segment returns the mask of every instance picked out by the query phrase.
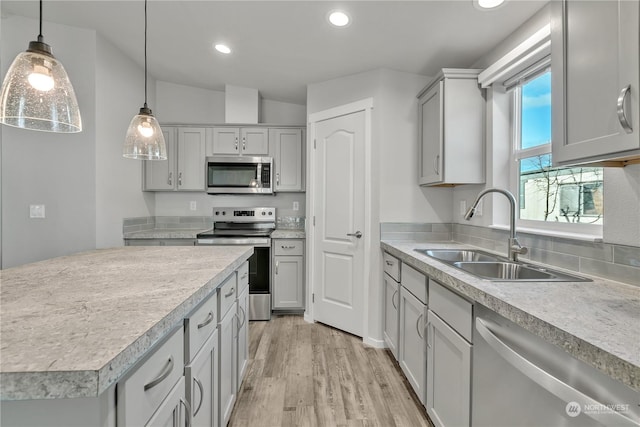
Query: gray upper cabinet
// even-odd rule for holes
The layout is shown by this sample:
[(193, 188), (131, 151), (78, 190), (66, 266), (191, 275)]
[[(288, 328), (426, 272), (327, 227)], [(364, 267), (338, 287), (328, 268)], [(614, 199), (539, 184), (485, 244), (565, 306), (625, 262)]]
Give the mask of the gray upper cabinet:
[(552, 98), (553, 106), (552, 129), (553, 134), (552, 157), (555, 164), (566, 165), (607, 161), (622, 161), (640, 158), (640, 105), (639, 101), (640, 79), (640, 3), (636, 1), (564, 1), (552, 2)]
[(275, 148), (274, 160), (275, 176), (275, 191), (280, 192), (299, 192), (304, 191), (304, 153), (303, 130), (294, 128), (282, 129), (275, 128), (269, 130), (269, 139)]
[(233, 155), (256, 156), (265, 156), (269, 154), (269, 133), (267, 128), (257, 127), (238, 128), (236, 127), (213, 127), (212, 149), (206, 154), (215, 155)]
[(419, 176), (418, 181), (420, 185), (447, 185), (485, 183), (484, 164), (484, 98), (476, 80), (480, 70), (454, 69), (443, 69), (436, 79), (423, 89), (418, 96), (419, 148)]
[(205, 191), (204, 163), (205, 159), (206, 139), (206, 128), (177, 127), (163, 127), (168, 157), (166, 161), (145, 161), (143, 169), (143, 191)]

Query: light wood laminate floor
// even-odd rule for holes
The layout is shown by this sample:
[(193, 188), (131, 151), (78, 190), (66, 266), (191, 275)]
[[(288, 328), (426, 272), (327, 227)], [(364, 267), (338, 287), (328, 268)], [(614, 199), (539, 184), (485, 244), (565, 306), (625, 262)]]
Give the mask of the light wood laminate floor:
[(430, 426), (426, 412), (406, 381), (390, 352), (365, 346), (359, 338), (319, 323), (312, 324), (305, 322), (301, 316), (274, 316), (270, 322), (251, 322), (249, 327), (250, 341), (249, 367), (229, 423), (231, 427), (320, 426)]

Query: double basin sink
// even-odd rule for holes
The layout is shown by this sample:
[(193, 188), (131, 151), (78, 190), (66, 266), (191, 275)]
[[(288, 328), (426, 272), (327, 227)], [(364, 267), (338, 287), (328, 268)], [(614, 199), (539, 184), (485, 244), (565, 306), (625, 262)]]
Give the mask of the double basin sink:
[(415, 251), (433, 258), (480, 278), (495, 281), (551, 281), (555, 282), (572, 281), (592, 281), (590, 279), (518, 261), (512, 261), (507, 258), (485, 252), (480, 250), (462, 249), (416, 249)]

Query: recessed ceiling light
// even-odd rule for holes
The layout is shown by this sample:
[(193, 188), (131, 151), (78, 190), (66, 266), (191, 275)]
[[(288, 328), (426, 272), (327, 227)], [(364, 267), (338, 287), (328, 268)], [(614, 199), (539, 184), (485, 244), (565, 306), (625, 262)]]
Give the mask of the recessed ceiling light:
[(503, 4), (505, 0), (474, 0), (474, 4), (480, 9), (494, 9)]
[(227, 54), (231, 53), (231, 49), (226, 45), (222, 44), (217, 44), (216, 43), (215, 48), (218, 52), (225, 54)]
[(350, 22), (350, 18), (345, 11), (335, 10), (329, 13), (328, 19), (331, 24), (337, 27), (343, 27), (347, 26)]

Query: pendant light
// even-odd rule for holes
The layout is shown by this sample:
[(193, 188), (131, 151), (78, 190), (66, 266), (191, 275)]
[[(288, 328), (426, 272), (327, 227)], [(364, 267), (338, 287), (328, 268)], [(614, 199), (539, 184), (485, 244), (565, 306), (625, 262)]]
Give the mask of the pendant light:
[(127, 158), (145, 160), (167, 160), (166, 146), (163, 134), (158, 122), (147, 104), (147, 0), (145, 0), (144, 6), (145, 18), (144, 38), (145, 88), (145, 99), (144, 106), (140, 109), (139, 114), (132, 119), (127, 131), (123, 151), (123, 156)]
[(0, 93), (0, 123), (24, 129), (62, 133), (76, 133), (82, 130), (81, 116), (73, 87), (63, 66), (52, 54), (51, 46), (43, 42), (42, 27), (42, 0), (40, 0), (39, 34), (36, 41), (31, 41), (27, 50), (19, 54), (12, 63), (4, 79)]

